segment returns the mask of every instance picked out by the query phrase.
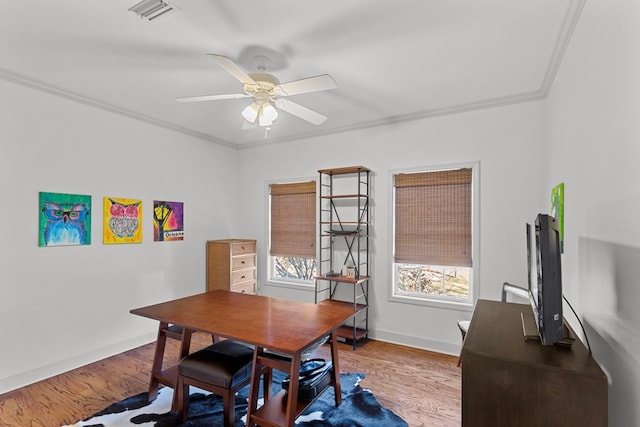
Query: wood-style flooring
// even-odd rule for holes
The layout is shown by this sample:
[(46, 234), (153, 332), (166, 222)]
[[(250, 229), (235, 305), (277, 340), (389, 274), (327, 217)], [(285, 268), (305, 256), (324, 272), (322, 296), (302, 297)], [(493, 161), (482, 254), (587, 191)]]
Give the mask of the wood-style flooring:
[[(403, 418), (411, 427), (430, 426), (459, 426), (461, 422), (461, 370), (457, 366), (457, 357), (425, 351), (378, 341), (370, 340), (353, 351), (351, 345), (339, 344), (340, 372), (360, 372), (366, 374), (361, 386), (370, 389), (381, 404)], [(4, 427), (56, 427), (77, 422), (124, 398), (147, 390), (151, 363), (155, 344), (151, 343), (22, 388), (0, 395), (0, 425)], [(175, 363), (178, 349), (175, 340), (169, 340), (165, 357), (166, 363)], [(209, 335), (194, 334), (192, 351), (212, 343)], [(326, 344), (318, 350), (317, 357), (330, 358)]]

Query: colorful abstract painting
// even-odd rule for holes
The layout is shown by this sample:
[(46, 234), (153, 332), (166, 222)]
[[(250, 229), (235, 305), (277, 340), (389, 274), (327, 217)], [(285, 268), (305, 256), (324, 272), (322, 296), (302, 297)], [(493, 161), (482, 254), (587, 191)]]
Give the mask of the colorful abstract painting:
[(183, 203), (179, 202), (159, 201), (154, 201), (153, 204), (154, 213), (153, 217), (154, 231), (154, 241), (168, 241), (183, 240), (184, 236), (183, 213)]
[(39, 246), (89, 245), (91, 241), (91, 195), (85, 195), (39, 192)]
[(103, 204), (104, 221), (103, 244), (139, 243), (142, 242), (142, 200), (111, 197), (105, 197)]
[(551, 196), (551, 215), (557, 219), (559, 225), (560, 245), (561, 252), (564, 252), (564, 183), (561, 183), (552, 189)]

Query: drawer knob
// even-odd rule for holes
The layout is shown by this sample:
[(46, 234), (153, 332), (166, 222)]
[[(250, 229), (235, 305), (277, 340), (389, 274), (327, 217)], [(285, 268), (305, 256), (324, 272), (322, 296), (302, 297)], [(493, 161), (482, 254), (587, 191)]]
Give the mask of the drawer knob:
[(244, 275), (241, 276), (242, 280), (243, 279), (247, 277)]
[(246, 261), (242, 260), (244, 261), (241, 261), (241, 264), (246, 264)]

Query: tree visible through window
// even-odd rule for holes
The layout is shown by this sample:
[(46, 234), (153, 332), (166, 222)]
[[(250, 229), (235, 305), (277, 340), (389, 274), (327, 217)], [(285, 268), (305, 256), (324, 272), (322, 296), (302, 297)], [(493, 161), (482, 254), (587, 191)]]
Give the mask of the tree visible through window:
[(473, 235), (472, 224), (473, 199), (472, 194), (472, 168), (467, 168), (420, 172), (394, 175), (394, 296), (414, 298), (459, 301), (469, 301), (472, 293), (472, 239)]
[(316, 258), (282, 257), (274, 257), (274, 269), (273, 276), (276, 278), (280, 278), (298, 280), (311, 280), (317, 274), (316, 263)]
[(271, 184), (270, 189), (270, 250), (272, 270), (271, 279), (284, 279), (298, 281), (310, 281), (316, 273), (316, 181), (282, 184)]

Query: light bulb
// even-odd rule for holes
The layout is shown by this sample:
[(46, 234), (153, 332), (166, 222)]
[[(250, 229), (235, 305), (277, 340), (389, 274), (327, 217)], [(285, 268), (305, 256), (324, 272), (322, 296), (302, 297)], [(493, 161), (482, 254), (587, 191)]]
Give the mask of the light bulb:
[(254, 123), (259, 114), (260, 110), (260, 106), (256, 103), (254, 102), (242, 111), (242, 115), (245, 119), (246, 120), (251, 123)]
[(269, 126), (273, 124), (273, 121), (277, 119), (278, 113), (276, 109), (269, 103), (262, 104), (261, 112), (259, 116), (259, 122), (260, 126)]

